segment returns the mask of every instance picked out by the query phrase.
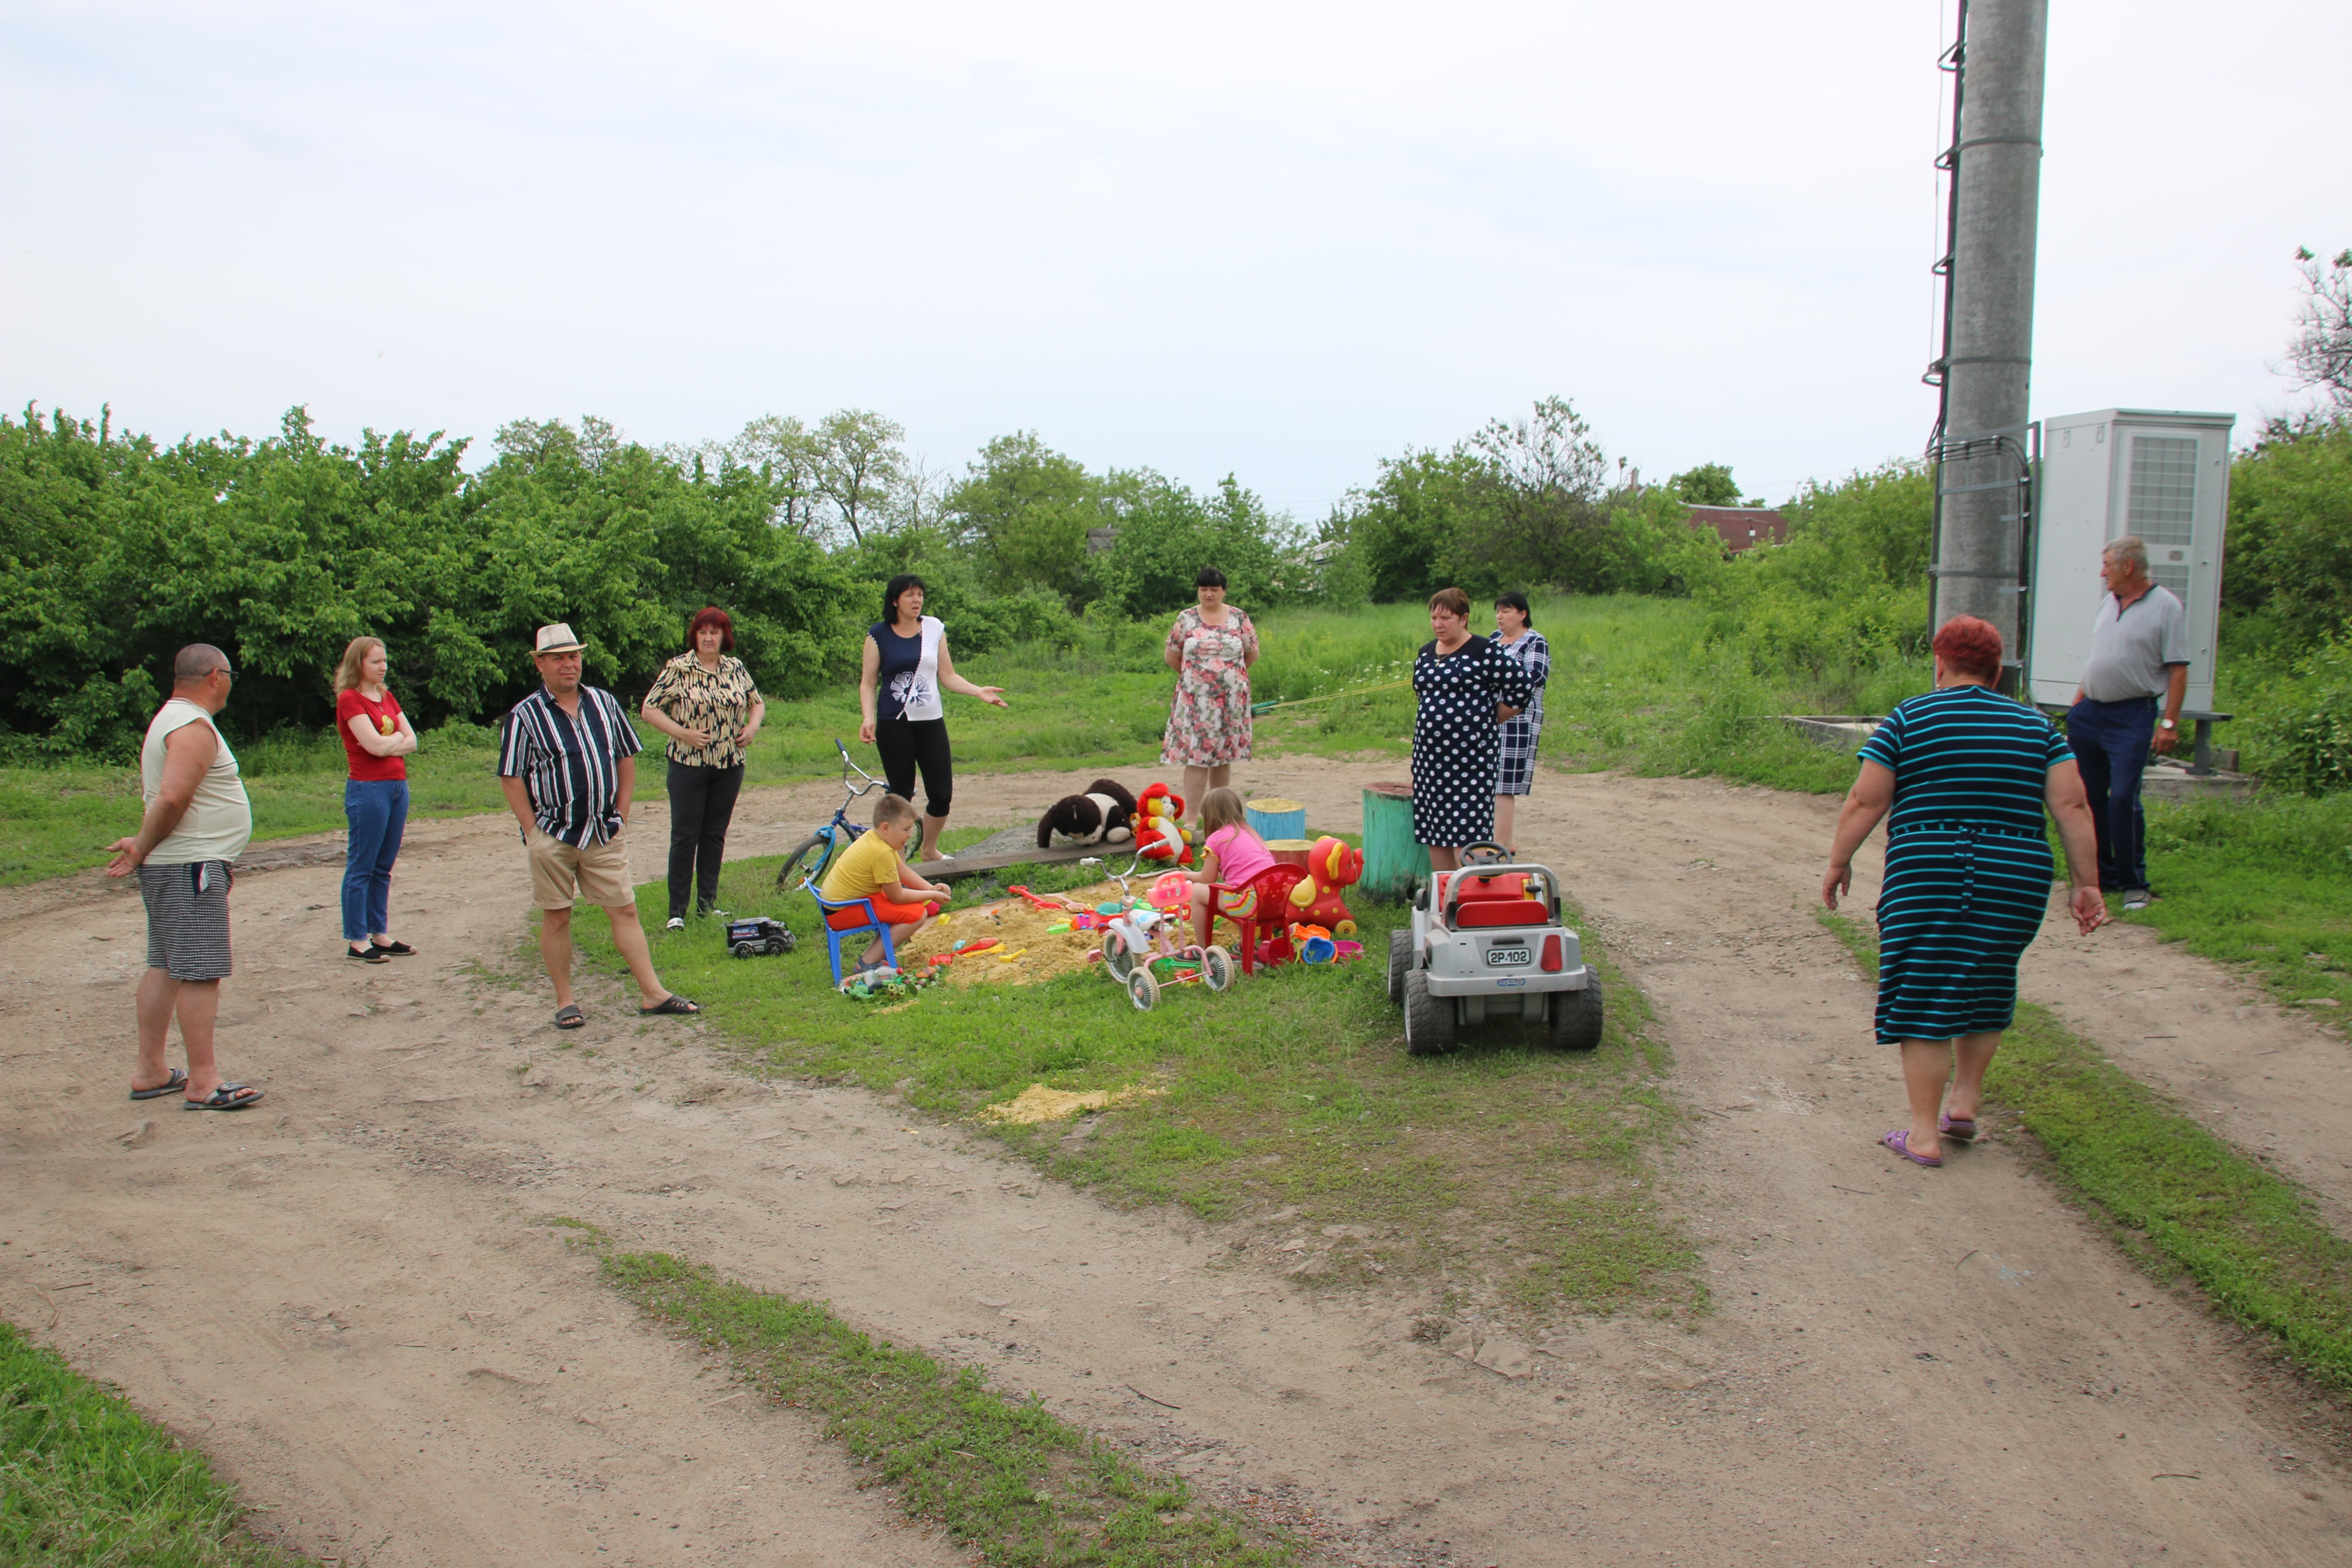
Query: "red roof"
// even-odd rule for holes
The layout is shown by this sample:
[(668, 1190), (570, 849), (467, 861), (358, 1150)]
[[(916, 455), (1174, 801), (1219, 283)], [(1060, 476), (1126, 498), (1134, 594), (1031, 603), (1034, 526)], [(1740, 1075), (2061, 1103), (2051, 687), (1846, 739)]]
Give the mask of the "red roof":
[(1763, 543), (1783, 543), (1788, 536), (1788, 522), (1776, 509), (1694, 505), (1690, 509), (1690, 523), (1694, 528), (1713, 527), (1727, 550), (1736, 552)]

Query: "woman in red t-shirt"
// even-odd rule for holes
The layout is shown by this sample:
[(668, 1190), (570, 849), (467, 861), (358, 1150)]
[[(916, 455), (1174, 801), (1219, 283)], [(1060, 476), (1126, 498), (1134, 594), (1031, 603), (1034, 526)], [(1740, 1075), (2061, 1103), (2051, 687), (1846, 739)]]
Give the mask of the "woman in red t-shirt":
[(363, 636), (350, 642), (334, 675), (337, 730), (349, 757), (350, 776), (346, 785), (347, 862), (341, 888), (342, 929), (350, 959), (380, 963), (415, 950), (388, 934), (390, 876), (400, 847), (409, 802), (404, 757), (416, 750), (416, 736), (385, 681), (389, 659), (382, 639)]

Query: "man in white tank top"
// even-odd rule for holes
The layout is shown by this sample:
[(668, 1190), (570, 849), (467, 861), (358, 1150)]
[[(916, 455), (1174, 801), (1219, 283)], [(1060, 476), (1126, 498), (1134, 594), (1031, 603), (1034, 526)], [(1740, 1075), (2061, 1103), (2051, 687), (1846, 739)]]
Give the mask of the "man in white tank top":
[[(142, 779), (146, 808), (139, 833), (116, 841), (107, 875), (119, 878), (137, 871), (148, 918), (148, 966), (136, 994), (139, 1049), (130, 1098), (156, 1100), (179, 1089), (185, 1109), (241, 1110), (261, 1100), (262, 1090), (222, 1080), (215, 1058), (215, 1031), (221, 982), (231, 972), (228, 898), (234, 864), (251, 837), (251, 811), (235, 756), (212, 721), (228, 700), (235, 675), (225, 654), (209, 645), (191, 645), (174, 658), (173, 694), (150, 724), (142, 751)], [(169, 1027), (176, 1013), (188, 1065), (184, 1073), (166, 1064)]]

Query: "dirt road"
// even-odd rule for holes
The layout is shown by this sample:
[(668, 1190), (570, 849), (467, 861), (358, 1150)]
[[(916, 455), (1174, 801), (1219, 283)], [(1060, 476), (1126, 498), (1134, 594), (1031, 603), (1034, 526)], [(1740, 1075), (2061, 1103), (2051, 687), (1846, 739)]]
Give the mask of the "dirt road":
[[(470, 972), (518, 952), (528, 886), (508, 827), (495, 820), (420, 825), (403, 858), (394, 907), (424, 955), (384, 968), (337, 959), (333, 863), (271, 846), (236, 887), (238, 964), (221, 1026), (227, 1066), (271, 1093), (256, 1112), (203, 1116), (124, 1101), (131, 988), (142, 957), (136, 896), (85, 878), (0, 893), (0, 1055), (11, 1089), (0, 1233), (0, 1310), (205, 1447), (289, 1546), (371, 1564), (626, 1563), (947, 1563), (960, 1554), (898, 1521), (797, 1415), (736, 1392), (693, 1352), (640, 1326), (540, 1217), (572, 1215), (776, 1289), (830, 1299), (850, 1320), (996, 1372), (1223, 1496), (1276, 1488), (1329, 1520), (1358, 1561), (1537, 1564), (1771, 1558), (1791, 1563), (2340, 1563), (2352, 1498), (2326, 1415), (2205, 1317), (2157, 1292), (2024, 1168), (2001, 1135), (1937, 1173), (1900, 1168), (1872, 1140), (1900, 1119), (1893, 1064), (1869, 1042), (1870, 989), (1807, 911), (1834, 803), (1692, 783), (1546, 775), (1521, 837), (1566, 871), (1612, 950), (1655, 1001), (1701, 1128), (1676, 1167), (1719, 1310), (1695, 1335), (1635, 1318), (1412, 1337), (1428, 1299), (1300, 1299), (1280, 1279), (1232, 1268), (1223, 1236), (1176, 1215), (1112, 1212), (865, 1093), (751, 1083), (698, 1041), (705, 1022), (640, 1021), (604, 991), (576, 1050), (554, 1052), (542, 987), (510, 992)], [(2059, 939), (2035, 947), (2032, 992), (2344, 1206), (2345, 1045), (2134, 931)], [(1353, 823), (1360, 784), (1395, 769), (1299, 761), (1253, 768), (1247, 784), (1307, 801), (1311, 821)], [(747, 798), (732, 849), (772, 853), (831, 805), (826, 786)], [(961, 821), (1021, 821), (1087, 774), (961, 780)], [(660, 812), (646, 808), (637, 869), (654, 875)]]

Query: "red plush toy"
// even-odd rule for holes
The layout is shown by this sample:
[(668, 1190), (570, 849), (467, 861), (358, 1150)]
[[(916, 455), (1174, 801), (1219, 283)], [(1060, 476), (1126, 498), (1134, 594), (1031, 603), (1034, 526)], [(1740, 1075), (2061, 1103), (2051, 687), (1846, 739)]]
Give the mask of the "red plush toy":
[(1290, 921), (1325, 927), (1336, 937), (1352, 937), (1358, 928), (1341, 897), (1343, 889), (1358, 882), (1363, 868), (1363, 854), (1337, 837), (1326, 837), (1317, 841), (1308, 856), (1308, 875), (1295, 886), (1290, 896)]
[(1154, 782), (1138, 797), (1133, 823), (1137, 843), (1144, 858), (1185, 866), (1192, 865), (1194, 858), (1188, 833), (1180, 826), (1185, 801), (1161, 783)]

